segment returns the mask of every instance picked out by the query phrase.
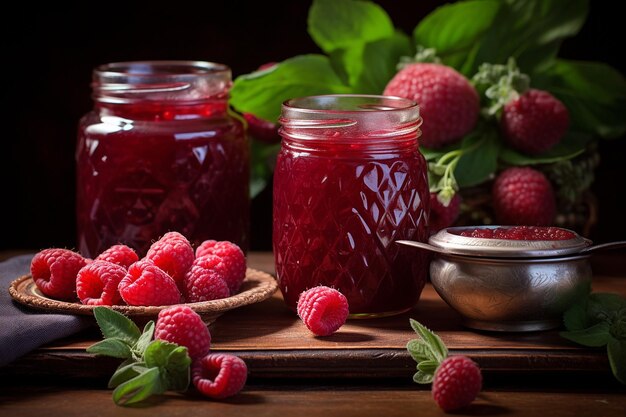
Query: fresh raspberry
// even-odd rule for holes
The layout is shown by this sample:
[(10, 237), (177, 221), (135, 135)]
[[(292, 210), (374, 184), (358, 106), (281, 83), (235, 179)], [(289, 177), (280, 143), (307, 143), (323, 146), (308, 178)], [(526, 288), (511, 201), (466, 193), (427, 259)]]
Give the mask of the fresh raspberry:
[(174, 280), (165, 272), (148, 259), (144, 259), (135, 263), (130, 266), (126, 275), (119, 284), (118, 288), (122, 298), (128, 305), (143, 306), (156, 306), (178, 304), (181, 300), (181, 295)]
[(297, 303), (297, 313), (307, 327), (315, 334), (319, 336), (326, 336), (331, 334), (338, 330), (345, 322), (349, 313), (349, 307), (346, 297), (340, 292), (335, 289), (324, 286), (317, 286), (301, 293)]
[(196, 250), (196, 257), (199, 258), (208, 255), (212, 255), (220, 257), (224, 263), (223, 270), (223, 278), (226, 282), (229, 288), (231, 295), (237, 293), (245, 278), (246, 272), (246, 260), (242, 250), (234, 243), (227, 241), (223, 241), (205, 240)]
[(160, 268), (171, 276), (182, 291), (183, 286), (184, 276), (189, 269), (194, 259), (194, 252), (192, 246), (184, 236), (177, 232), (169, 232), (156, 242), (152, 244), (147, 253), (146, 258), (151, 260)]
[(549, 241), (564, 240), (575, 238), (576, 234), (566, 229), (555, 227), (518, 226), (517, 226), (512, 227), (488, 228), (478, 228), (470, 230), (465, 230), (460, 233), (461, 236), (470, 237), (474, 237), (509, 240), (523, 240), (532, 241), (545, 240)]
[(243, 113), (244, 118), (248, 124), (248, 131), (249, 135), (258, 140), (265, 143), (272, 144), (279, 143), (281, 139), (278, 133), (278, 125), (270, 121), (259, 118), (253, 114), (249, 113)]
[(459, 194), (455, 193), (447, 206), (442, 204), (437, 197), (437, 193), (430, 193), (430, 210), (429, 223), (430, 233), (433, 234), (442, 229), (452, 226), (458, 217), (460, 210), (460, 205), (461, 199)]
[(114, 263), (100, 260), (95, 260), (81, 269), (78, 273), (76, 280), (76, 287), (77, 295), (83, 304), (90, 305), (115, 305), (123, 303), (118, 289), (118, 285), (126, 275), (127, 271), (125, 267)]
[(131, 265), (139, 260), (138, 256), (135, 251), (131, 248), (125, 245), (119, 245), (112, 246), (100, 254), (95, 260), (98, 261), (105, 261), (117, 264), (122, 266), (127, 269)]
[(528, 167), (513, 167), (502, 172), (497, 178), (493, 186), (492, 193), (495, 215), (498, 223), (505, 225), (526, 225), (545, 226), (551, 224), (556, 213), (556, 203), (552, 186), (545, 176), (540, 172)]
[(195, 260), (185, 277), (183, 294), (187, 302), (193, 302), (208, 301), (216, 299), (225, 298), (230, 295), (230, 291), (224, 277), (227, 270), (227, 266), (220, 257), (211, 255), (205, 255)]
[(209, 330), (199, 315), (188, 306), (178, 305), (164, 309), (159, 312), (155, 328), (154, 338), (177, 344), (181, 346), (187, 347), (189, 356), (193, 359), (203, 357), (209, 353), (211, 342), (211, 336)]
[(475, 362), (464, 356), (456, 355), (444, 359), (435, 372), (432, 388), (432, 394), (435, 401), (443, 411), (452, 411), (467, 406), (476, 398), (482, 387), (482, 376), (480, 370)]
[(36, 285), (43, 294), (50, 297), (61, 300), (71, 300), (76, 298), (76, 278), (79, 270), (87, 264), (87, 260), (77, 253), (66, 249), (57, 249), (53, 248), (43, 250), (36, 254), (32, 259), (30, 268), (31, 274)]
[(475, 89), (465, 77), (452, 68), (444, 65), (431, 63), (417, 63), (408, 65), (401, 69), (387, 85), (384, 91), (384, 95), (398, 96), (410, 99), (418, 103), (423, 121), (420, 144), (429, 148), (439, 148), (457, 141), (474, 128), (478, 119), (480, 107), (479, 97)]
[(247, 377), (247, 367), (244, 361), (237, 356), (226, 354), (214, 354), (204, 356), (193, 363), (192, 368), (191, 375), (194, 386), (203, 394), (211, 398), (220, 399), (232, 396), (238, 393), (244, 387)]
[(546, 91), (531, 89), (524, 93), (517, 99), (506, 104), (503, 110), (501, 121), (501, 127), (506, 141), (514, 148), (524, 153), (534, 155), (543, 153), (551, 148), (561, 140), (568, 128), (569, 122), (568, 110), (563, 103)]

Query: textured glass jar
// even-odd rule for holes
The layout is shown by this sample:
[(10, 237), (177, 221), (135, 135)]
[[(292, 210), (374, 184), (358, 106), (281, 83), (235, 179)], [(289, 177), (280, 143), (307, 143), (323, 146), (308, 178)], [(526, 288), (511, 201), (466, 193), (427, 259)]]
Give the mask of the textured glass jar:
[(144, 254), (151, 243), (167, 231), (178, 231), (197, 244), (205, 239), (230, 240), (247, 249), (249, 226), (249, 149), (242, 123), (228, 113), (228, 92), (231, 85), (231, 69), (221, 64), (185, 61), (155, 61), (114, 63), (98, 67), (93, 74), (94, 109), (80, 120), (76, 155), (77, 165), (77, 220), (79, 249), (83, 255), (93, 257), (115, 243), (124, 243)]
[(429, 235), (427, 224), (429, 194), (425, 160), (417, 148), (420, 122), (418, 106), (410, 100), (385, 96), (336, 95), (307, 97), (290, 100), (283, 105), (281, 120), (282, 147), (278, 157), (274, 177), (274, 204), (273, 243), (278, 281), (286, 303), (294, 309), (301, 291), (320, 284), (337, 288), (347, 297), (352, 317), (383, 316), (407, 311), (417, 302), (426, 280), (428, 265), (426, 254), (404, 249), (393, 241), (403, 239), (427, 241)]

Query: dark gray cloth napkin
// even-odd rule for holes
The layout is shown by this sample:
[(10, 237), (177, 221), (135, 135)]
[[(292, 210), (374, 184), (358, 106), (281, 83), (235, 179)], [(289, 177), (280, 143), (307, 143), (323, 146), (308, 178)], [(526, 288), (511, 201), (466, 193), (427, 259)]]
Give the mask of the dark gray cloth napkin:
[(73, 315), (51, 314), (29, 308), (21, 305), (13, 300), (8, 291), (9, 286), (12, 281), (20, 276), (29, 273), (30, 262), (34, 254), (15, 257), (0, 263), (0, 366), (4, 366), (23, 355), (49, 342), (74, 334), (92, 325), (93, 321), (86, 317), (81, 317)]

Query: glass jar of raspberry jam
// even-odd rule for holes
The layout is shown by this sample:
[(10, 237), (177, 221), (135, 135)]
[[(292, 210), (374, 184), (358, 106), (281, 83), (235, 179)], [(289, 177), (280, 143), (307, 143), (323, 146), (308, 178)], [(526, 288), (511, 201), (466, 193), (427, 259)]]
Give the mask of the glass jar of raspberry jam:
[(393, 97), (357, 95), (332, 95), (292, 99), (283, 104), (281, 119), (282, 148), (278, 156), (274, 177), (274, 200), (273, 245), (279, 285), (287, 305), (294, 309), (301, 292), (316, 285), (335, 287), (347, 297), (352, 317), (371, 317), (391, 315), (409, 310), (417, 302), (427, 277), (428, 263), (427, 254), (403, 249), (395, 240), (410, 239), (426, 242), (429, 236), (428, 227), (429, 193), (425, 161), (418, 148), (420, 118), (417, 104), (409, 100)]
[(249, 226), (249, 149), (242, 123), (230, 115), (227, 102), (231, 79), (230, 69), (226, 65), (204, 62), (180, 61), (116, 62), (95, 68), (92, 85), (95, 108), (80, 120), (76, 155), (77, 165), (77, 220), (79, 249), (84, 256), (94, 257), (113, 244), (124, 243), (144, 254), (152, 242), (168, 231), (178, 231), (196, 244), (206, 239), (230, 240), (247, 250)]

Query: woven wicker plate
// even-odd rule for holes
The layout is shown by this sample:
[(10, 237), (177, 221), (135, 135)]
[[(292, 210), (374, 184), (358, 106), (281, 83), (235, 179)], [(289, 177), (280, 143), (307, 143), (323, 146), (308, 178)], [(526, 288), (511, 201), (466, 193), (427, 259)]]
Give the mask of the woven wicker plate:
[[(224, 299), (186, 304), (201, 316), (204, 321), (209, 324), (226, 311), (265, 300), (271, 296), (277, 289), (277, 283), (271, 275), (264, 272), (248, 268), (245, 279), (238, 294)], [(46, 297), (39, 291), (30, 275), (24, 275), (13, 281), (9, 288), (9, 292), (13, 299), (24, 305), (49, 312), (84, 315), (92, 315), (93, 306), (82, 304), (78, 302), (69, 302), (56, 300)], [(121, 305), (110, 307), (138, 321), (146, 321), (156, 317), (159, 311), (169, 306), (131, 306)]]

